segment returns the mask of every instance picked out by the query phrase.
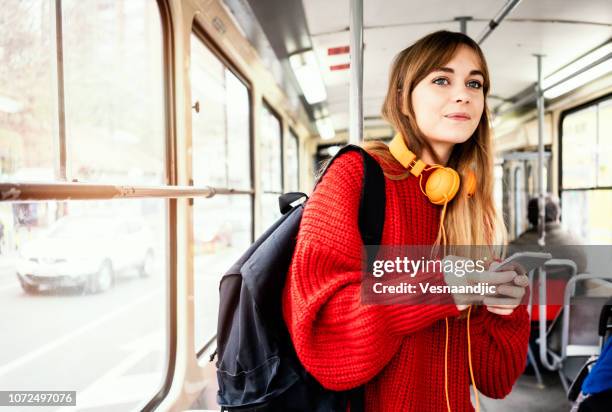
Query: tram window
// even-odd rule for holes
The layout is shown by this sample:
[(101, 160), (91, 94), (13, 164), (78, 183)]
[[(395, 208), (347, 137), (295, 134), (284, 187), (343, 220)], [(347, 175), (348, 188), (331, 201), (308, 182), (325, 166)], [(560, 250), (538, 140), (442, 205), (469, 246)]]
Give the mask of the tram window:
[(603, 102), (598, 105), (599, 113), (598, 119), (599, 123), (598, 138), (598, 152), (599, 156), (598, 163), (598, 186), (603, 186), (612, 187), (612, 98)]
[(262, 228), (265, 229), (281, 216), (278, 207), (278, 196), (283, 192), (282, 173), (282, 142), (281, 125), (280, 121), (264, 103), (262, 109), (261, 116), (260, 139), (260, 160), (262, 185), (261, 208)]
[(77, 390), (79, 408), (87, 410), (140, 410), (157, 392), (165, 379), (167, 371), (168, 345), (167, 262), (167, 201), (163, 199), (16, 203), (0, 202), (0, 221), (4, 228), (0, 240), (0, 311), (3, 315), (3, 328), (11, 333), (3, 333), (0, 366), (0, 387), (4, 390)]
[(228, 185), (233, 188), (248, 189), (252, 189), (251, 168), (250, 131), (250, 111), (248, 90), (244, 84), (234, 75), (230, 71), (226, 69), (227, 93), (226, 97), (228, 105), (232, 109), (228, 111), (228, 161), (230, 166), (228, 172)]
[(0, 87), (0, 181), (50, 181), (60, 176), (55, 167), (56, 138), (55, 132), (58, 128), (56, 74), (57, 70), (55, 49), (54, 20), (55, 12), (53, 2), (9, 0), (2, 3), (0, 10)]
[(562, 126), (563, 138), (562, 144), (563, 146), (562, 161), (563, 165), (563, 188), (566, 189), (596, 187), (596, 171), (597, 149), (597, 106), (591, 106), (591, 107), (568, 115), (564, 118)]
[(612, 156), (609, 152), (612, 148), (612, 97), (603, 101), (576, 112), (570, 113), (563, 118), (562, 129), (563, 133), (562, 150), (562, 219), (565, 227), (578, 233), (589, 244), (612, 244), (612, 222), (609, 218), (608, 206), (612, 201)]
[[(250, 151), (250, 110), (248, 89), (211, 51), (195, 33), (191, 35), (191, 68), (192, 100), (199, 103), (199, 112), (192, 111), (192, 175), (195, 186), (206, 185), (225, 188), (252, 189)], [(252, 238), (252, 195), (219, 195), (209, 199), (195, 198), (193, 206), (194, 305), (195, 309), (194, 328), (195, 351), (199, 351), (216, 332), (218, 301), (218, 286), (221, 276), (249, 245)]]
[(609, 205), (612, 204), (612, 190), (573, 190), (562, 192), (562, 222), (564, 228), (578, 234), (588, 245), (608, 245), (612, 244), (612, 219), (610, 219), (610, 209)]
[(62, 4), (63, 44), (66, 112), (66, 136), (69, 177), (91, 182), (114, 182), (142, 184), (165, 184), (165, 129), (163, 77), (163, 52), (162, 29), (158, 6), (155, 0), (116, 1), (112, 0), (63, 0)]
[(191, 69), (192, 99), (194, 103), (198, 102), (200, 107), (199, 112), (192, 111), (193, 180), (196, 184), (243, 189), (248, 189), (252, 187), (250, 173), (249, 96), (247, 87), (229, 70), (225, 66), (196, 35), (192, 33), (191, 44)]
[(285, 191), (289, 192), (292, 191), (299, 191), (299, 171), (298, 148), (298, 138), (296, 134), (290, 129), (289, 137), (286, 143), (286, 154), (285, 158), (286, 162), (286, 168), (288, 186)]

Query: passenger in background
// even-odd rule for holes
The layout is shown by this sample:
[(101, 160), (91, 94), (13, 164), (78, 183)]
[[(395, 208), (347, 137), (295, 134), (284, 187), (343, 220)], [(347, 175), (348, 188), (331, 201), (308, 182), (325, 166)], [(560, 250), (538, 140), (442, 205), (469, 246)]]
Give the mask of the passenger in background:
[[(560, 208), (558, 199), (548, 194), (545, 199), (545, 243), (544, 250), (553, 254), (553, 258), (560, 259), (571, 259), (576, 265), (578, 274), (585, 272), (587, 260), (585, 252), (583, 248), (581, 239), (570, 232), (563, 229), (559, 221), (560, 215)], [(527, 211), (530, 228), (523, 233), (516, 239), (510, 243), (508, 250), (510, 254), (528, 249), (532, 249), (538, 245), (538, 217), (539, 211), (538, 202), (538, 198), (532, 198), (528, 203)], [(559, 248), (559, 246), (569, 246), (567, 247)]]

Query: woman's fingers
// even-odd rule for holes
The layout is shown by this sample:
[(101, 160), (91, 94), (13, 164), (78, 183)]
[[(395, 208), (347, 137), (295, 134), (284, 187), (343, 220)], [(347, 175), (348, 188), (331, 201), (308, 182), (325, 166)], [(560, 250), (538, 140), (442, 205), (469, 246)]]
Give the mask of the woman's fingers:
[(517, 265), (508, 266), (505, 271), (496, 272), (495, 270), (499, 265), (498, 261), (491, 264), (488, 272), (479, 273), (475, 276), (476, 282), (487, 282), (491, 285), (496, 285), (496, 296), (485, 296), (482, 302), (486, 307), (489, 312), (503, 316), (511, 315), (520, 302), (525, 293), (525, 287), (529, 285), (529, 280), (521, 266)]
[(503, 284), (505, 285), (500, 285), (496, 287), (496, 295), (501, 295), (513, 298), (519, 299), (523, 297), (525, 293), (525, 287), (514, 286), (510, 284)]
[(482, 283), (488, 283), (491, 285), (495, 285), (507, 283), (511, 282), (516, 276), (516, 272), (512, 271), (508, 271), (494, 272), (486, 271), (484, 272), (474, 272), (470, 275), (469, 279), (469, 283), (473, 284)]
[(510, 306), (516, 307), (520, 303), (520, 299), (515, 298), (499, 297), (490, 297), (488, 296), (483, 299), (483, 304), (489, 306), (505, 305)]
[(525, 269), (524, 268), (521, 264), (514, 262), (507, 266), (507, 270), (511, 270), (515, 271), (518, 275), (525, 275), (526, 273)]
[(511, 315), (514, 309), (506, 309), (488, 306), (487, 305), (487, 309), (489, 312), (504, 316)]
[(529, 284), (529, 280), (528, 276), (519, 274), (519, 275), (516, 276), (513, 281), (515, 285), (522, 287), (527, 287)]
[[(505, 265), (504, 264), (504, 269), (509, 271), (513, 271), (517, 273), (519, 275), (524, 275), (527, 273), (526, 272), (522, 265), (519, 264), (515, 262), (512, 262)], [(489, 267), (488, 271), (495, 271), (501, 264), (501, 262), (492, 262)]]

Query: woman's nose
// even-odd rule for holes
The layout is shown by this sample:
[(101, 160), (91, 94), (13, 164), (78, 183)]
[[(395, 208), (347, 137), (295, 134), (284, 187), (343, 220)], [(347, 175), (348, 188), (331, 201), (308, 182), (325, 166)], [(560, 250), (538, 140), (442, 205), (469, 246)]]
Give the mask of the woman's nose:
[(465, 88), (466, 87), (461, 87), (455, 91), (455, 99), (456, 103), (469, 103), (470, 99), (469, 94)]

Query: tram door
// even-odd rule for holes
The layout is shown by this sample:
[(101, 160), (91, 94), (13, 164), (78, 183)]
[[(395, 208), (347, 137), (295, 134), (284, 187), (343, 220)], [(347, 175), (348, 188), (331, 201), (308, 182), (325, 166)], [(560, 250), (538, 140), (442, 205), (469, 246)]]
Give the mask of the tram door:
[[(538, 163), (537, 159), (538, 157), (538, 152), (511, 152), (503, 155), (503, 161), (502, 165), (503, 171), (503, 214), (506, 227), (508, 228), (509, 240), (514, 239), (530, 227), (527, 217), (527, 206), (529, 199), (538, 195), (538, 175), (537, 171)], [(546, 185), (546, 192), (550, 193), (551, 187), (551, 180), (549, 170), (551, 170), (551, 160), (550, 151), (544, 152), (544, 181)]]

